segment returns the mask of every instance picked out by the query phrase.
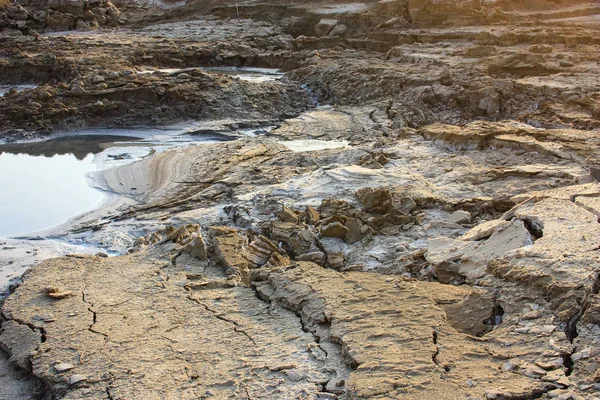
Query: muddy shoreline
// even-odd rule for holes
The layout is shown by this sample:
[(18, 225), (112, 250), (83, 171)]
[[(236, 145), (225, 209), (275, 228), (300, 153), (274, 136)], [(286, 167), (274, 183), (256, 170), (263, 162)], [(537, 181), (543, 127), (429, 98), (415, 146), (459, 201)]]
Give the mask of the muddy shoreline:
[[(174, 148), (93, 174), (92, 185), (112, 195), (110, 201), (47, 234), (120, 252), (114, 258), (94, 253), (50, 257), (72, 249), (39, 248), (37, 256), (48, 259), (33, 266), (2, 305), (1, 347), (12, 367), (0, 358), (3, 398), (94, 399), (212, 398), (311, 399), (596, 399), (600, 390), (600, 257), (599, 222), (600, 66), (600, 7), (591, 1), (487, 2), (408, 0), (325, 3), (190, 1), (167, 8), (134, 2), (125, 5), (104, 0), (70, 10), (61, 1), (44, 6), (25, 4), (25, 9), (3, 8), (0, 17), (0, 85), (32, 84), (0, 96), (0, 136), (12, 141), (92, 128), (158, 127), (192, 122), (188, 134), (222, 136), (233, 140)], [(5, 243), (18, 258), (32, 257), (24, 242)], [(281, 69), (263, 78), (249, 67)]]

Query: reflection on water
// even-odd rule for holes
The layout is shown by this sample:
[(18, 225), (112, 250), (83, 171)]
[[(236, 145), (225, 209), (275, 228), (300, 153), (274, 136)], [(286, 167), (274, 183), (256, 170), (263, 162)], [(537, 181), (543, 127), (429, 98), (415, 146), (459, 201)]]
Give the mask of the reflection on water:
[(136, 137), (109, 135), (79, 135), (77, 136), (65, 136), (43, 141), (20, 143), (13, 143), (0, 145), (0, 157), (2, 153), (19, 154), (24, 154), (32, 156), (36, 156), (51, 157), (55, 155), (62, 155), (71, 154), (78, 160), (83, 160), (90, 154), (97, 154), (113, 146), (116, 141), (130, 141), (141, 140)]
[(25, 90), (30, 89), (37, 87), (37, 85), (27, 84), (23, 84), (21, 85), (0, 85), (0, 96), (2, 96), (6, 93), (7, 93), (13, 88), (17, 90), (17, 92), (21, 92)]
[(46, 229), (57, 225), (100, 204), (103, 199), (103, 194), (88, 185), (86, 174), (97, 169), (94, 156), (115, 145), (117, 141), (134, 141), (140, 138), (118, 135), (82, 135), (60, 137), (38, 142), (0, 144), (0, 238), (21, 235)]
[(157, 72), (171, 74), (177, 74), (191, 71), (196, 69), (207, 72), (218, 73), (232, 76), (241, 80), (252, 82), (272, 82), (278, 80), (285, 75), (279, 69), (246, 67), (200, 67), (198, 68), (187, 68), (183, 69), (177, 68), (171, 68), (151, 69), (139, 71), (138, 74), (151, 74)]
[(0, 144), (0, 238), (13, 237), (43, 230), (60, 224), (99, 205), (103, 199), (103, 194), (88, 185), (86, 175), (90, 172), (137, 160), (157, 152), (198, 143), (211, 143), (232, 139), (218, 134), (210, 133), (199, 135), (183, 135), (181, 130), (144, 129), (140, 130), (107, 130), (101, 133), (89, 131), (88, 134), (65, 136), (42, 141)]
[(89, 187), (86, 180), (86, 173), (95, 170), (92, 153), (79, 159), (72, 154), (55, 154), (51, 156), (22, 154), (13, 154), (3, 151), (0, 155), (0, 219), (0, 237), (15, 236), (37, 231), (57, 225), (78, 214), (97, 206), (103, 199), (102, 193)]
[(328, 141), (312, 139), (306, 139), (302, 140), (279, 141), (278, 143), (282, 144), (287, 147), (291, 150), (295, 152), (302, 152), (332, 149), (347, 147), (349, 143), (348, 141), (336, 141), (334, 140)]

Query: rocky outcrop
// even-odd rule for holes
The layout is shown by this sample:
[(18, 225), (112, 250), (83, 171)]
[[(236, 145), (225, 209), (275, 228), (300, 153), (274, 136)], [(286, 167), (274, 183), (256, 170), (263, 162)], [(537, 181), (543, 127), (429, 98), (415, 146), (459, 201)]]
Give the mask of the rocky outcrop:
[(101, 26), (114, 26), (120, 23), (120, 12), (117, 7), (108, 0), (50, 0), (48, 4), (48, 8), (46, 20), (47, 29), (59, 31), (63, 30), (74, 29), (85, 31), (95, 29)]
[(19, 5), (8, 2), (6, 6), (0, 4), (0, 32), (5, 31), (17, 31), (23, 34), (35, 36), (37, 34), (36, 30), (39, 31), (42, 29), (45, 22), (46, 14), (44, 11), (39, 11), (29, 10)]
[(440, 24), (446, 22), (456, 23), (462, 19), (471, 19), (478, 13), (482, 12), (483, 2), (478, 0), (408, 0), (407, 5), (413, 23), (421, 25), (429, 25)]
[[(277, 83), (269, 84), (272, 90), (265, 91), (258, 85), (193, 69), (185, 73), (132, 74), (130, 70), (88, 75), (86, 77), (73, 79), (70, 83), (52, 87), (43, 86), (20, 93), (8, 93), (9, 101), (0, 101), (1, 118), (5, 132), (26, 132), (30, 134), (46, 134), (58, 129), (69, 129), (80, 125), (131, 126), (141, 123), (157, 125), (180, 120), (191, 114), (208, 118), (245, 117), (262, 121), (271, 119), (273, 109), (279, 109), (282, 116), (297, 113), (310, 105), (311, 101), (307, 94), (295, 87)], [(254, 107), (247, 108), (240, 106), (251, 101)]]

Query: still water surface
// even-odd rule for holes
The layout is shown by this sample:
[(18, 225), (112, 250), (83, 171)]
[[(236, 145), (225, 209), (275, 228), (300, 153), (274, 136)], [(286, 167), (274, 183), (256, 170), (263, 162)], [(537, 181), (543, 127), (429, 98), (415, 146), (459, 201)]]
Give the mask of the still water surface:
[(89, 136), (65, 137), (39, 142), (0, 145), (0, 238), (22, 235), (55, 226), (74, 216), (98, 206), (103, 200), (103, 193), (88, 186), (86, 174), (98, 169), (98, 164), (94, 162), (95, 155), (103, 151), (118, 140), (136, 140), (133, 138), (98, 135)]
[(87, 174), (121, 164), (128, 163), (171, 148), (185, 146), (197, 143), (213, 143), (227, 139), (216, 134), (190, 135), (185, 133), (185, 129), (178, 128), (171, 130), (154, 129), (132, 130), (106, 130), (101, 133), (91, 133), (58, 137), (43, 141), (0, 144), (0, 238), (17, 237), (47, 229), (58, 225), (101, 204), (104, 198), (103, 193), (89, 186)]

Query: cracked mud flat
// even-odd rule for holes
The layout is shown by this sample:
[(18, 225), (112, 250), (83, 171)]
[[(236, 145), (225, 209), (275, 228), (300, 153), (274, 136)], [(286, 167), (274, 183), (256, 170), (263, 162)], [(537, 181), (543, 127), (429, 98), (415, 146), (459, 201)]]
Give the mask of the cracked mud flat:
[[(115, 399), (214, 398), (291, 399), (597, 399), (600, 388), (599, 168), (598, 4), (585, 2), (478, 2), (410, 0), (336, 4), (192, 2), (166, 10), (133, 4), (121, 8), (120, 28), (83, 33), (20, 36), (5, 23), (0, 49), (3, 85), (29, 85), (0, 97), (2, 133), (9, 142), (84, 127), (160, 126), (193, 121), (193, 134), (222, 134), (237, 140), (171, 150), (95, 174), (94, 186), (114, 195), (111, 204), (60, 227), (61, 234), (96, 244), (119, 243), (123, 256), (75, 255), (49, 259), (26, 272), (20, 286), (3, 302), (0, 344), (11, 366), (0, 358), (0, 398)], [(234, 75), (237, 67), (280, 68), (285, 75), (262, 80)], [(39, 30), (34, 17), (26, 25)], [(4, 11), (9, 21), (19, 13)]]

